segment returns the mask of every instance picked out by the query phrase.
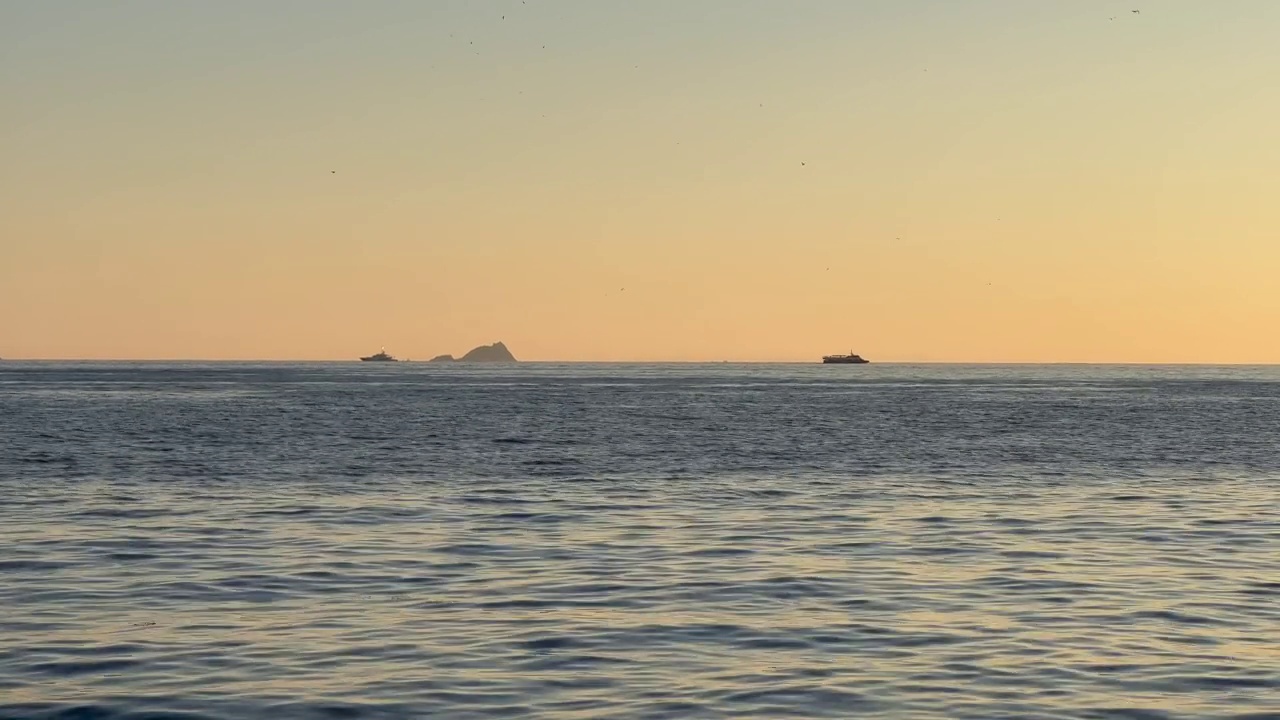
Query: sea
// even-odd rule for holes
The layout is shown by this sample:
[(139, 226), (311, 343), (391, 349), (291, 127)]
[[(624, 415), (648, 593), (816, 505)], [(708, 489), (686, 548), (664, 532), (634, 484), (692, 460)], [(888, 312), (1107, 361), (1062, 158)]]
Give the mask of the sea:
[(1280, 367), (813, 364), (54, 363), (0, 362), (0, 718), (84, 720), (455, 718), (736, 718), (1075, 719), (1280, 718)]

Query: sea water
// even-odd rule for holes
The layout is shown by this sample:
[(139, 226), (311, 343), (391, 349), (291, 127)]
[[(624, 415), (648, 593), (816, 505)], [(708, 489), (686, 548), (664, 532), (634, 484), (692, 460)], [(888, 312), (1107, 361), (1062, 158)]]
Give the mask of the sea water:
[(59, 364), (0, 362), (0, 717), (7, 718), (1022, 718), (1277, 718), (1280, 711), (1280, 369), (1242, 367), (797, 365)]

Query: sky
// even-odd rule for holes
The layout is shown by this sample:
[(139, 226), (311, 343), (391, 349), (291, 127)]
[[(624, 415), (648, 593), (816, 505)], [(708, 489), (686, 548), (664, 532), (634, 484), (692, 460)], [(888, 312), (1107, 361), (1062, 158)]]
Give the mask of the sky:
[(1280, 4), (1270, 0), (966, 0), (223, 0), (203, 3), (160, 0), (7, 0), (0, 4), (0, 358), (349, 360), (380, 349), (415, 360), (502, 340), (520, 359), (603, 361), (808, 361), (851, 350), (877, 361), (1005, 362), (1280, 363)]

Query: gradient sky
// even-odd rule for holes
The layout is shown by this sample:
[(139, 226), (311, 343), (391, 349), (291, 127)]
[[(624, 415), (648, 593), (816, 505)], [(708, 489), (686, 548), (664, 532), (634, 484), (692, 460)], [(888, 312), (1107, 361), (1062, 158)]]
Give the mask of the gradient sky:
[(0, 357), (346, 359), (380, 348), (417, 360), (502, 339), (523, 360), (805, 360), (848, 349), (884, 361), (1280, 362), (1280, 3), (1270, 0), (965, 0), (418, 0), (4, 1), (0, 15)]

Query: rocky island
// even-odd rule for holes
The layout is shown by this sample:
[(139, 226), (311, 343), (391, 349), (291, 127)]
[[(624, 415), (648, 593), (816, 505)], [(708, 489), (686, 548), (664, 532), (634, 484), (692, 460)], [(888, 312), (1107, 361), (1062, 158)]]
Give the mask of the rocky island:
[(503, 343), (499, 341), (491, 345), (477, 347), (470, 351), (460, 358), (455, 358), (451, 355), (441, 355), (433, 358), (428, 362), (518, 362)]

